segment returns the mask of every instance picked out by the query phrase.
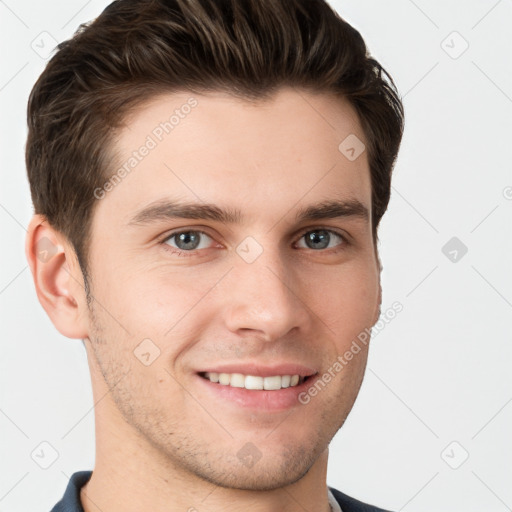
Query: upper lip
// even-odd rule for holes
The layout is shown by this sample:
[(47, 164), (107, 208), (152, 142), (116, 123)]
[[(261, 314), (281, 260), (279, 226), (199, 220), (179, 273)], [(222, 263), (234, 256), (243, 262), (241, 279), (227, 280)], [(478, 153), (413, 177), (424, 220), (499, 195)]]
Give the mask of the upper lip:
[(226, 373), (230, 374), (235, 373), (239, 373), (244, 375), (259, 376), (264, 377), (282, 375), (297, 375), (305, 377), (313, 375), (317, 373), (316, 370), (301, 364), (293, 363), (285, 363), (276, 365), (266, 366), (255, 363), (246, 364), (235, 363), (231, 364), (213, 365), (198, 371), (198, 373), (210, 372), (221, 373)]

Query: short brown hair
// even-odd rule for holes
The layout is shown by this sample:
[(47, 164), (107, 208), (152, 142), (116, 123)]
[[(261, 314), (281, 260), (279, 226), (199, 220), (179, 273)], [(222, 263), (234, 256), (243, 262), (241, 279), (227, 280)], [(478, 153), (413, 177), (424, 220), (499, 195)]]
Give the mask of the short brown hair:
[(346, 98), (357, 112), (366, 138), (372, 188), (373, 237), (377, 242), (377, 226), (389, 203), (392, 171), (401, 141), (404, 121), (402, 104), (392, 79), (379, 63), (369, 55), (360, 33), (345, 21), (323, 0), (116, 0), (92, 23), (81, 25), (73, 37), (61, 44), (34, 86), (28, 102), (28, 136), (26, 148), (26, 164), (35, 212), (43, 215), (53, 227), (65, 235), (75, 250), (87, 285), (87, 252), (91, 236), (90, 229), (96, 198), (93, 191), (102, 186), (112, 171), (112, 149), (114, 133), (130, 111), (158, 93), (185, 90), (194, 92), (223, 91), (245, 99), (265, 99), (283, 85), (336, 93)]

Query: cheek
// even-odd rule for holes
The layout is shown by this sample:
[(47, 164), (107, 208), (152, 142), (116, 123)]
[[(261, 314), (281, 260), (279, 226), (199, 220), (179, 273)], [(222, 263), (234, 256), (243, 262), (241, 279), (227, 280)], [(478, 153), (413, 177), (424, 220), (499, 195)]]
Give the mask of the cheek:
[(189, 315), (193, 315), (194, 308), (201, 300), (218, 279), (217, 275), (199, 275), (179, 269), (162, 266), (157, 268), (138, 268), (131, 271), (125, 268), (112, 269), (107, 280), (103, 280), (95, 288), (95, 295), (116, 322), (121, 325), (133, 336), (149, 337), (154, 336), (160, 338), (165, 337), (176, 326), (180, 325)]
[(344, 345), (349, 344), (362, 332), (372, 327), (378, 307), (379, 298), (378, 275), (373, 266), (355, 262), (341, 267), (336, 272), (330, 271), (316, 277), (316, 281), (311, 281), (318, 283), (306, 293), (310, 300), (311, 308), (330, 329), (330, 333), (334, 338), (339, 346), (337, 351), (342, 350)]

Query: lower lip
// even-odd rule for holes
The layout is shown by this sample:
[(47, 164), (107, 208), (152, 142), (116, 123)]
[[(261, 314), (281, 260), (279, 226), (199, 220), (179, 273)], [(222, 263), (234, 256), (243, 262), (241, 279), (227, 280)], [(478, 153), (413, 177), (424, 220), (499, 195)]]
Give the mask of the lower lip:
[(216, 397), (241, 407), (249, 408), (267, 411), (282, 411), (298, 405), (302, 405), (297, 396), (310, 387), (314, 377), (310, 377), (302, 383), (296, 386), (269, 391), (265, 390), (250, 390), (243, 388), (238, 388), (211, 382), (210, 380), (197, 375), (201, 385), (210, 393)]

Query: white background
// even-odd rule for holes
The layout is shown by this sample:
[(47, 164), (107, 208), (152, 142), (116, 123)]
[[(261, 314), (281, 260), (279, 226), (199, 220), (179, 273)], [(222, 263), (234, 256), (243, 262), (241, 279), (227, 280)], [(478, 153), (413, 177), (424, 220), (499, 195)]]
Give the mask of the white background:
[[(406, 107), (406, 132), (394, 176), (391, 202), (380, 229), (384, 297), (382, 311), (398, 300), (404, 308), (374, 339), (365, 380), (352, 414), (331, 444), (328, 484), (360, 499), (396, 511), (500, 512), (512, 509), (512, 407), (511, 344), (512, 280), (509, 266), (512, 246), (512, 58), (512, 4), (510, 0), (451, 1), (401, 0), (331, 0), (338, 12), (361, 32), (373, 54), (395, 78)], [(24, 163), (26, 102), (31, 88), (47, 62), (33, 48), (34, 42), (47, 45), (69, 38), (80, 23), (96, 17), (109, 2), (76, 0), (35, 2), (0, 0), (0, 43), (3, 51), (0, 79), (1, 132), (0, 201), (1, 248), (0, 283), (1, 338), (0, 369), (1, 389), (0, 414), (1, 445), (0, 512), (49, 511), (61, 497), (71, 473), (94, 467), (94, 411), (85, 351), (80, 341), (67, 339), (56, 331), (37, 300), (23, 250), (25, 232), (32, 210)], [(30, 456), (43, 440), (50, 443), (60, 455), (48, 469), (41, 469)], [(469, 250), (454, 263), (441, 249), (454, 236)]]

